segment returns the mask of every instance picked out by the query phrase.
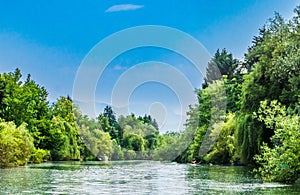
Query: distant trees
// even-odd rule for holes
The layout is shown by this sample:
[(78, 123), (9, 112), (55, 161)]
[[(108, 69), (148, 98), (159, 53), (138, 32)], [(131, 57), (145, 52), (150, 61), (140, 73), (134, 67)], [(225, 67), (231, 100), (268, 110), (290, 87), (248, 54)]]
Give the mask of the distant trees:
[(153, 157), (155, 160), (159, 160), (163, 161), (164, 160), (173, 161), (181, 154), (183, 150), (180, 147), (181, 144), (180, 141), (181, 134), (176, 132), (168, 132), (159, 137), (158, 142), (159, 147), (155, 150)]
[[(86, 116), (81, 116), (79, 117), (78, 118), (78, 125), (82, 148), (82, 156), (84, 160), (94, 160), (96, 159), (101, 160), (105, 160), (106, 158), (110, 158), (113, 152), (113, 142), (116, 140), (111, 140), (111, 137), (108, 131), (102, 129), (102, 128), (106, 129), (106, 128), (102, 122), (103, 122), (102, 117), (101, 121), (99, 120), (90, 119)], [(106, 125), (110, 127), (110, 126), (107, 121)]]
[(119, 125), (121, 129), (123, 129), (124, 135), (123, 133), (123, 138), (121, 142), (121, 146), (126, 150), (132, 150), (137, 152), (137, 158), (152, 158), (152, 154), (153, 152), (158, 146), (157, 139), (158, 141), (159, 133), (157, 127), (153, 126), (155, 122), (150, 116), (145, 115), (143, 118), (141, 117), (136, 118), (134, 115), (130, 115), (125, 117), (124, 116), (120, 116), (118, 120)]
[(115, 114), (112, 109), (111, 106), (106, 106), (104, 109), (104, 110), (103, 114), (100, 114), (98, 118), (101, 122), (102, 124), (102, 128), (105, 132), (109, 132), (110, 135), (112, 139), (118, 139), (122, 138), (122, 132), (117, 122)]

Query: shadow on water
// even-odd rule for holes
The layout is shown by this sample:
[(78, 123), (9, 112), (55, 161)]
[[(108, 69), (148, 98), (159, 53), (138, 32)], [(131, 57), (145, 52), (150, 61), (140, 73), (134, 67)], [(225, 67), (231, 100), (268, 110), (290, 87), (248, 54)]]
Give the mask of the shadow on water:
[(244, 166), (227, 166), (211, 165), (213, 166), (207, 165), (199, 165), (195, 166), (193, 165), (188, 168), (187, 178), (194, 179), (207, 179), (221, 182), (242, 183), (247, 183), (250, 181), (257, 183), (255, 182), (261, 182), (260, 180), (254, 179), (254, 175), (251, 168)]
[(260, 179), (255, 178), (251, 168), (244, 166), (221, 166), (215, 165), (211, 166), (207, 165), (199, 165), (195, 166), (191, 165), (189, 167), (186, 175), (189, 185), (193, 187), (193, 189), (200, 189), (210, 194), (214, 192), (218, 194), (266, 194), (270, 195), (275, 194), (300, 194), (300, 179), (293, 185), (288, 185), (276, 183), (265, 183)]

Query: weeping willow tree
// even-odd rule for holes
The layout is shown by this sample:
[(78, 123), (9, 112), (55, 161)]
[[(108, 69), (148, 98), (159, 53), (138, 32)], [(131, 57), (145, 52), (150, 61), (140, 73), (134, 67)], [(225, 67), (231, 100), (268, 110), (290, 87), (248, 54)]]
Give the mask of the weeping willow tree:
[(245, 114), (247, 115), (242, 115), (238, 116), (237, 121), (237, 130), (236, 135), (238, 148), (237, 152), (241, 162), (245, 163), (246, 164), (253, 163), (253, 156), (258, 153), (259, 148), (261, 144), (261, 140), (263, 129), (260, 124), (256, 121), (255, 120), (251, 114)]
[(73, 111), (74, 109), (74, 105), (69, 97), (60, 97), (57, 102), (53, 107), (53, 111), (54, 116), (51, 121), (48, 140), (49, 148), (48, 148), (51, 152), (51, 156), (53, 160), (76, 160), (80, 159), (80, 144), (78, 128), (76, 124), (76, 119), (75, 115)]

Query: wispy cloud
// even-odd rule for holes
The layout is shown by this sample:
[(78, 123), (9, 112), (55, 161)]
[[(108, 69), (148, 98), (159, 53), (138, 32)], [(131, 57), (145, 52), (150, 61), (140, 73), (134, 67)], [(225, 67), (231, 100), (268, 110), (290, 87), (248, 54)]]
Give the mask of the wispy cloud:
[(124, 11), (135, 10), (140, 9), (144, 7), (143, 5), (127, 4), (120, 4), (118, 5), (114, 5), (108, 8), (105, 12), (115, 12)]

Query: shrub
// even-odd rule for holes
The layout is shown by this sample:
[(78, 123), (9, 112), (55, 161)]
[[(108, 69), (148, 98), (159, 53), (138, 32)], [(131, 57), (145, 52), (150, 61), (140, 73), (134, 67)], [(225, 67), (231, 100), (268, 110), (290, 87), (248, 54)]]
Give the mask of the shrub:
[(256, 161), (262, 166), (256, 170), (262, 177), (264, 181), (271, 181), (287, 183), (292, 183), (296, 181), (299, 177), (300, 173), (300, 163), (299, 159), (300, 153), (300, 115), (286, 115), (285, 107), (281, 107), (280, 104), (275, 101), (271, 102), (271, 106), (267, 106), (267, 102), (262, 102), (258, 115), (259, 120), (263, 121), (270, 128), (275, 128), (275, 135), (270, 138), (274, 147), (270, 147), (265, 143), (261, 148), (261, 154), (255, 156)]
[(31, 155), (34, 149), (33, 140), (26, 128), (26, 126), (24, 123), (18, 127), (12, 122), (1, 122), (0, 125), (0, 157), (1, 155), (0, 162), (0, 167), (7, 167), (20, 166), (24, 165), (28, 162)]

